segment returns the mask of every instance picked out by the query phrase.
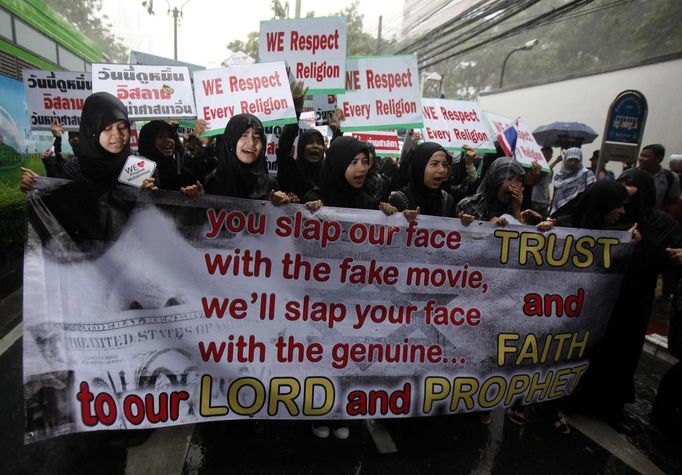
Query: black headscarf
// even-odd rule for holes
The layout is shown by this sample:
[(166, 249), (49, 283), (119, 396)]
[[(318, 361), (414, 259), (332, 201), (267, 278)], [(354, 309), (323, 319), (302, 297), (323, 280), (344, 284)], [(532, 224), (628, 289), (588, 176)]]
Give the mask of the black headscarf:
[(332, 206), (365, 209), (375, 209), (376, 205), (370, 196), (360, 188), (354, 188), (347, 181), (345, 177), (346, 170), (358, 153), (365, 153), (369, 158), (369, 152), (367, 144), (355, 138), (347, 136), (340, 136), (333, 141), (329, 149), (321, 171), (318, 189), (325, 205)]
[(86, 178), (94, 182), (112, 184), (116, 182), (126, 160), (131, 153), (129, 143), (119, 154), (112, 154), (108, 152), (100, 145), (99, 140), (100, 133), (110, 124), (122, 120), (129, 126), (129, 121), (127, 111), (123, 103), (111, 94), (104, 92), (98, 92), (86, 97), (80, 120), (78, 159), (82, 173)]
[(411, 165), (410, 168), (408, 185), (403, 189), (404, 193), (408, 196), (411, 202), (420, 207), (421, 214), (433, 216), (443, 216), (443, 194), (440, 188), (436, 189), (431, 189), (424, 185), (424, 173), (427, 165), (432, 156), (439, 151), (443, 151), (448, 158), (448, 164), (450, 161), (450, 157), (446, 150), (439, 144), (432, 142), (424, 142), (416, 147), (411, 153), (409, 160)]
[(507, 157), (500, 157), (494, 161), (483, 178), (479, 186), (475, 195), (461, 200), (458, 206), (458, 211), (463, 211), (467, 214), (470, 214), (481, 220), (489, 220), (494, 217), (498, 217), (503, 214), (511, 212), (511, 204), (501, 203), (498, 199), (497, 194), (500, 187), (508, 178), (514, 175), (522, 177), (526, 174), (521, 165), (516, 161)]
[[(180, 187), (192, 185), (195, 181), (190, 169), (183, 166), (182, 161), (183, 151), (183, 147), (178, 136), (176, 127), (165, 121), (159, 120), (155, 120), (147, 123), (140, 130), (139, 135), (138, 148), (140, 155), (153, 161), (157, 164), (159, 179), (158, 185), (161, 189), (170, 190), (179, 190)], [(167, 131), (169, 136), (175, 143), (174, 153), (170, 156), (163, 155), (155, 146), (155, 138), (163, 131)]]
[(623, 219), (627, 226), (637, 223), (644, 241), (656, 248), (680, 247), (682, 238), (682, 228), (671, 216), (656, 208), (656, 191), (654, 179), (650, 174), (638, 168), (630, 168), (622, 173), (618, 178), (618, 182), (637, 187), (638, 191), (635, 195), (630, 197), (625, 206), (626, 213)]
[(324, 155), (320, 161), (316, 162), (310, 162), (304, 158), (304, 151), (306, 146), (314, 136), (318, 137), (324, 146), (324, 138), (318, 129), (307, 129), (302, 132), (299, 137), (297, 147), (296, 165), (298, 172), (296, 179), (299, 182), (295, 184), (296, 194), (300, 197), (304, 196), (307, 192), (319, 184), (321, 170), (323, 165)]
[[(607, 180), (603, 180), (590, 185), (582, 195), (572, 213), (571, 218), (571, 222), (573, 226), (587, 229), (608, 229), (612, 226), (604, 222), (605, 216), (611, 211), (624, 205), (628, 197), (627, 191), (623, 184), (613, 181)], [(622, 225), (615, 223), (613, 227), (620, 228)]]
[[(215, 179), (208, 187), (208, 192), (212, 194), (254, 199), (267, 199), (269, 193), (274, 187), (274, 181), (269, 175), (265, 159), (266, 141), (262, 123), (256, 116), (249, 114), (239, 114), (232, 117), (229, 121), (222, 136), (222, 140), (217, 144), (218, 150), (218, 164)], [(237, 157), (236, 148), (241, 135), (250, 128), (257, 129), (260, 133), (262, 146), (261, 153), (257, 160), (251, 164), (244, 164)]]

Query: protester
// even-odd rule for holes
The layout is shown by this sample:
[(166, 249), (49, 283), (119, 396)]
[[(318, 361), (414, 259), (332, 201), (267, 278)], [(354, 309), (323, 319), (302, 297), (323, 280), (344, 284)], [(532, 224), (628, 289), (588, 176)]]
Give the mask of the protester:
[[(590, 166), (589, 170), (594, 174), (597, 181), (604, 180), (604, 179), (611, 180), (615, 180), (615, 176), (613, 172), (606, 169), (607, 160), (602, 160), (600, 163), (600, 151), (596, 149), (593, 153), (589, 160), (590, 160)], [(599, 167), (599, 170), (596, 168)]]
[(157, 185), (160, 189), (179, 191), (185, 187), (195, 185), (203, 189), (198, 176), (186, 164), (184, 158), (184, 149), (178, 136), (176, 127), (165, 121), (155, 120), (147, 123), (140, 129), (138, 150), (140, 154), (156, 163), (159, 178)]
[(397, 211), (406, 212), (406, 216), (421, 214), (436, 216), (454, 217), (455, 205), (453, 197), (440, 187), (448, 178), (451, 166), (451, 158), (443, 147), (433, 142), (426, 142), (417, 146), (409, 159), (411, 164), (409, 180), (408, 185), (399, 191), (392, 193), (388, 203), (395, 207)]
[(580, 194), (590, 185), (596, 181), (592, 172), (584, 167), (582, 161), (582, 153), (579, 147), (575, 147), (565, 150), (562, 157), (563, 163), (562, 168), (554, 177), (554, 194), (550, 211), (550, 216), (555, 216), (561, 214), (568, 214), (575, 205)]
[(651, 175), (654, 179), (656, 194), (656, 200), (655, 204), (656, 208), (671, 214), (680, 196), (680, 180), (677, 174), (663, 168), (662, 164), (665, 154), (665, 148), (660, 144), (651, 144), (643, 147), (640, 153), (638, 163), (639, 168)]
[(634, 402), (635, 394), (633, 377), (641, 354), (654, 297), (657, 275), (671, 264), (665, 249), (682, 247), (682, 227), (669, 216), (656, 208), (656, 190), (653, 177), (637, 167), (624, 171), (617, 180), (625, 186), (629, 197), (624, 207), (625, 212), (620, 219), (621, 228), (626, 229), (636, 225), (642, 237), (637, 244), (604, 336), (591, 354), (591, 364), (571, 402), (572, 407), (601, 418), (623, 432), (627, 430), (624, 415), (624, 404)]
[(275, 192), (276, 182), (268, 173), (265, 155), (266, 140), (262, 123), (256, 116), (249, 114), (239, 114), (232, 117), (226, 125), (218, 151), (219, 161), (217, 168), (206, 179), (206, 192), (210, 194), (262, 200), (270, 199), (277, 204), (283, 204), (291, 201), (284, 192)]

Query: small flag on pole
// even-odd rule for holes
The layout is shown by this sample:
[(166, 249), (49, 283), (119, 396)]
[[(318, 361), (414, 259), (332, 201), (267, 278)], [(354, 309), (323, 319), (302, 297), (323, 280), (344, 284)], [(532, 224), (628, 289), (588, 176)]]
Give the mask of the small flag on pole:
[(497, 135), (497, 139), (500, 144), (506, 155), (513, 158), (515, 151), (518, 135), (516, 127), (518, 126), (518, 119), (517, 119), (509, 125)]

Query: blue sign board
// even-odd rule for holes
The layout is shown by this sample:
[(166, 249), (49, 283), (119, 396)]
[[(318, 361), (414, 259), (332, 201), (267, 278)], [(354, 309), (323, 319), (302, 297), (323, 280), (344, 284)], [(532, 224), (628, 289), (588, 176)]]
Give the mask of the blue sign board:
[(607, 120), (605, 138), (606, 142), (614, 142), (639, 145), (642, 137), (646, 120), (648, 108), (646, 99), (640, 92), (632, 90), (627, 90), (619, 94), (611, 106)]

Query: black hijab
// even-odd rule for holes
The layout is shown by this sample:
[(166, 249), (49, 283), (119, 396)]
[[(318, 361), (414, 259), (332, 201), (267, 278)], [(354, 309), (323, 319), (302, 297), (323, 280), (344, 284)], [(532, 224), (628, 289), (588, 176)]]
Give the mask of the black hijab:
[(426, 167), (429, 161), (434, 154), (440, 151), (444, 152), (448, 158), (448, 163), (450, 163), (450, 157), (446, 150), (439, 144), (432, 142), (424, 142), (416, 147), (411, 153), (409, 160), (411, 165), (410, 168), (408, 185), (403, 189), (404, 193), (408, 196), (411, 202), (420, 207), (421, 214), (433, 216), (443, 216), (444, 212), (443, 207), (443, 194), (440, 188), (436, 189), (431, 189), (424, 185), (424, 175)]
[(630, 197), (625, 206), (626, 213), (623, 219), (627, 226), (637, 223), (644, 241), (657, 248), (678, 247), (682, 246), (682, 228), (670, 215), (656, 208), (656, 191), (654, 179), (650, 174), (638, 168), (631, 168), (623, 172), (616, 181), (638, 188), (636, 195)]
[[(268, 172), (265, 158), (266, 146), (266, 140), (262, 123), (256, 116), (249, 114), (237, 114), (230, 119), (218, 144), (218, 164), (215, 179), (209, 187), (209, 193), (219, 195), (255, 199), (267, 199), (270, 191), (274, 188), (274, 183)], [(243, 133), (251, 127), (260, 132), (262, 147), (261, 152), (257, 160), (251, 164), (244, 164), (238, 159), (236, 151), (238, 141)]]
[(298, 171), (297, 182), (295, 186), (296, 193), (299, 197), (303, 197), (307, 192), (319, 184), (321, 170), (323, 165), (324, 155), (320, 161), (316, 162), (310, 162), (304, 158), (304, 152), (306, 145), (310, 142), (313, 137), (318, 137), (324, 146), (324, 138), (320, 131), (313, 129), (306, 129), (300, 135), (298, 141), (296, 159), (296, 166)]
[(525, 175), (523, 168), (517, 161), (507, 157), (500, 157), (494, 161), (481, 181), (475, 195), (466, 198), (460, 201), (458, 205), (458, 211), (463, 211), (476, 217), (482, 220), (489, 220), (494, 217), (498, 217), (506, 213), (511, 213), (511, 203), (503, 203), (498, 200), (498, 191), (501, 185), (510, 177), (514, 175), (522, 177)]
[[(159, 120), (155, 120), (147, 123), (140, 129), (139, 136), (139, 146), (138, 148), (140, 155), (153, 161), (157, 164), (157, 168), (159, 179), (158, 187), (167, 190), (179, 190), (180, 187), (192, 185), (195, 181), (190, 170), (183, 166), (181, 157), (183, 156), (183, 147), (178, 136), (176, 127), (165, 121)], [(155, 138), (164, 131), (167, 131), (169, 137), (174, 141), (175, 145), (173, 155), (169, 156), (164, 155), (155, 147)]]
[[(621, 183), (609, 180), (603, 180), (590, 185), (582, 195), (572, 213), (571, 218), (571, 222), (573, 226), (587, 229), (610, 229), (612, 225), (605, 223), (604, 219), (607, 214), (615, 209), (624, 205), (628, 197), (627, 189)], [(613, 226), (617, 228), (622, 227), (617, 222)]]
[(79, 134), (79, 144), (78, 159), (81, 171), (86, 178), (94, 182), (112, 184), (116, 182), (126, 160), (131, 155), (129, 144), (118, 154), (109, 153), (99, 143), (100, 134), (108, 125), (121, 120), (125, 121), (129, 129), (129, 121), (127, 111), (123, 103), (111, 94), (104, 92), (97, 92), (87, 97), (85, 101), (81, 116)]
[(318, 189), (324, 204), (330, 206), (364, 209), (375, 209), (376, 205), (370, 196), (360, 188), (354, 188), (347, 181), (345, 177), (346, 170), (357, 154), (364, 153), (369, 157), (369, 152), (367, 144), (355, 138), (347, 136), (340, 136), (333, 141), (327, 152), (327, 156), (322, 167)]

